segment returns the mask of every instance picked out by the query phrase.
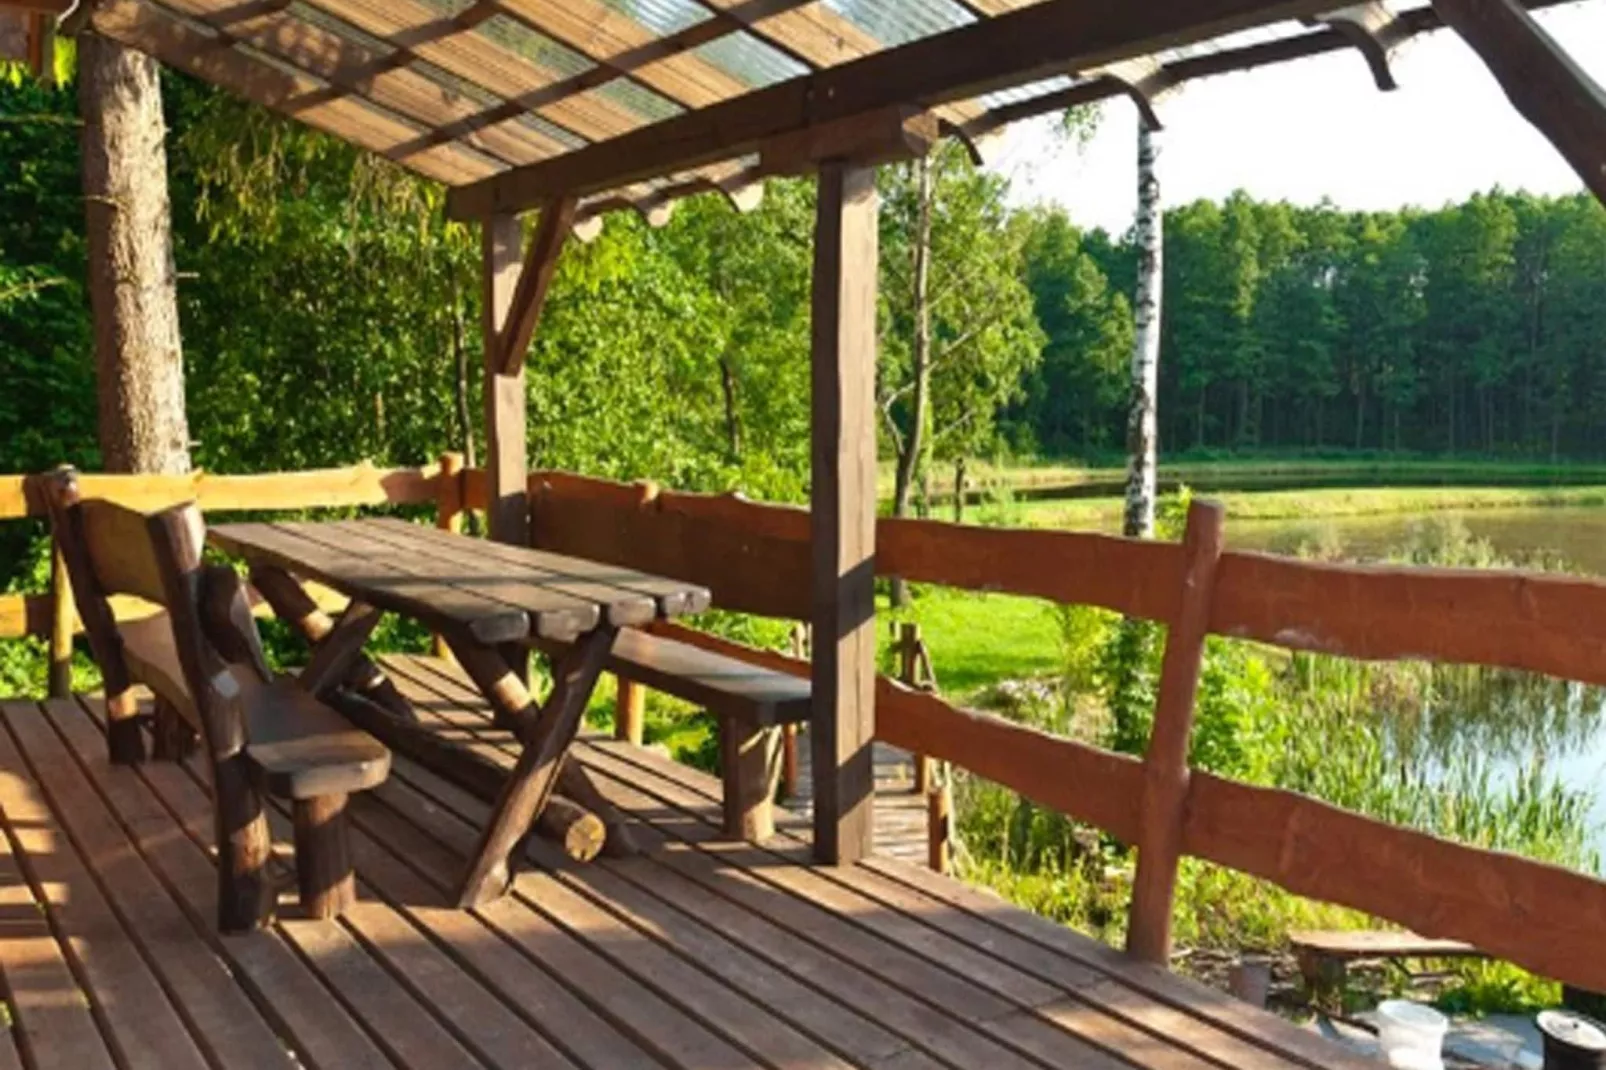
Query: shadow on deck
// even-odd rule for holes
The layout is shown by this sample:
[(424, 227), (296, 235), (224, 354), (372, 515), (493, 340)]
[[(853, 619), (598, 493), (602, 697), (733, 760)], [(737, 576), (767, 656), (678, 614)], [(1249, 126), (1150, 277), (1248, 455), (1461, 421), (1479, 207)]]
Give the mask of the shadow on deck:
[[(13, 1028), (0, 1036), (0, 1067), (322, 1067), (463, 1067), (882, 1068), (1204, 1067), (1319, 1068), (1366, 1065), (1288, 1024), (911, 865), (884, 857), (841, 870), (810, 867), (799, 820), (764, 848), (720, 840), (717, 781), (628, 745), (588, 738), (575, 751), (606, 793), (639, 823), (642, 857), (573, 865), (538, 839), (513, 894), (475, 913), (448, 909), (445, 898), (488, 808), (462, 791), (399, 757), (387, 785), (352, 802), (361, 902), (336, 923), (295, 919), (292, 906), (269, 932), (220, 939), (214, 930), (211, 816), (204, 781), (195, 768), (151, 762), (137, 770), (109, 767), (94, 700), (4, 703), (1, 737), (0, 965)], [(391, 658), (388, 667), (436, 723), (498, 741), (481, 704), (443, 662)], [(274, 813), (276, 840), (289, 841), (287, 814)]]

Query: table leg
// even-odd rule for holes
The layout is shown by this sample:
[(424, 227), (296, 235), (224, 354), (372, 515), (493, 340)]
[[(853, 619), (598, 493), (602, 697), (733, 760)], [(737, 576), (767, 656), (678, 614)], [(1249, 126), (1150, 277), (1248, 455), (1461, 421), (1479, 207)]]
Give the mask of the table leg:
[[(482, 904), (503, 894), (511, 880), (511, 856), (529, 832), (549, 798), (611, 648), (616, 629), (605, 624), (582, 638), (554, 668), (554, 688), (538, 717), (524, 725), (522, 750), (474, 853), (459, 890), (458, 905), (466, 908)], [(513, 673), (505, 666), (502, 676), (510, 679)], [(466, 643), (453, 643), (454, 654)]]
[(321, 696), (344, 681), (362, 655), (363, 647), (380, 621), (380, 611), (365, 603), (352, 600), (335, 625), (313, 649), (312, 657), (299, 678), (302, 685), (315, 696)]
[[(268, 603), (277, 617), (291, 625), (315, 650), (337, 628), (336, 622), (315, 603), (296, 578), (281, 568), (253, 564), (250, 575), (251, 583)], [(408, 721), (416, 720), (416, 715), (409, 704), (377, 665), (359, 651), (339, 681), (348, 689), (394, 715)]]
[(496, 647), (487, 647), (461, 631), (443, 630), (441, 634), (459, 665), (491, 704), (494, 727), (512, 731), (522, 739), (541, 710), (528, 688), (528, 649), (520, 646), (517, 658), (509, 658), (506, 644)]

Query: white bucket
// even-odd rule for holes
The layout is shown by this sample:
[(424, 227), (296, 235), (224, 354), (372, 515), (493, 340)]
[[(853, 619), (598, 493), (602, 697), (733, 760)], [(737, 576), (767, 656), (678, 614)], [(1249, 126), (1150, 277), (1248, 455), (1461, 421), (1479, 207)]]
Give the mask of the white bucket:
[(1442, 1046), (1449, 1024), (1447, 1017), (1429, 1007), (1405, 1000), (1388, 1000), (1378, 1006), (1379, 1041), (1389, 1065), (1404, 1070), (1437, 1070), (1442, 1067)]

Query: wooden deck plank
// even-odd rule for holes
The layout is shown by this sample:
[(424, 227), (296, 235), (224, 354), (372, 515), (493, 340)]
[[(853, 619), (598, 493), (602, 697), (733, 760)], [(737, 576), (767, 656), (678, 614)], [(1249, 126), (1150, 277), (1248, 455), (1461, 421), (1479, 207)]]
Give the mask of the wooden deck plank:
[[(73, 902), (98, 891), (113, 922), (82, 953), (103, 963), (116, 954), (147, 969), (140, 988), (116, 984), (118, 1000), (167, 1000), (170, 1016), (210, 1066), (249, 1064), (223, 1055), (209, 1022), (225, 1005), (244, 1009), (249, 1023), (230, 1048), (266, 1067), (295, 1058), (308, 1067), (538, 1066), (562, 1070), (718, 1070), (756, 1065), (774, 1070), (1048, 1070), (1058, 1068), (1306, 1070), (1371, 1066), (1294, 1027), (922, 869), (879, 857), (849, 868), (806, 865), (807, 819), (782, 811), (779, 835), (763, 847), (723, 839), (716, 779), (642, 750), (591, 737), (575, 750), (604, 795), (633, 821), (643, 854), (579, 865), (545, 842), (531, 841), (511, 895), (478, 912), (449, 907), (450, 886), (489, 808), (482, 800), (407, 760), (397, 760), (391, 781), (350, 804), (360, 901), (336, 923), (287, 918), (265, 932), (222, 939), (214, 932), (210, 805), (204, 768), (151, 762), (137, 771), (108, 766), (95, 703), (31, 705), (33, 725), (0, 729), (0, 791), (18, 779), (34, 786), (67, 851), (41, 837), (37, 849), (79, 860), (79, 870), (55, 882)], [(512, 764), (512, 736), (491, 726), (485, 705), (447, 665), (426, 659), (385, 658), (387, 672), (420, 707), (421, 723), (503, 765)], [(83, 1024), (72, 1042), (100, 1044), (101, 1066), (140, 1065), (122, 1054), (134, 1037), (104, 1015), (76, 951), (36, 912), (27, 869), (39, 860), (0, 836), (0, 904), (20, 889), (39, 942), (28, 952), (52, 957), (69, 993), (84, 987), (92, 1003), (66, 1008)], [(34, 1066), (33, 1051), (0, 1040), (0, 1065)], [(13, 948), (0, 939), (0, 974), (9, 981)], [(269, 815), (276, 841), (288, 830), (282, 806)], [(96, 1065), (62, 1057), (50, 1065)]]
[[(174, 890), (199, 931), (205, 932), (264, 1014), (268, 1015), (304, 1063), (323, 1070), (380, 1069), (394, 1066), (367, 1034), (349, 1016), (277, 930), (223, 937), (216, 934), (216, 878), (214, 864), (203, 845), (211, 840), (210, 803), (185, 771), (174, 764), (149, 762), (135, 771), (111, 767), (106, 761), (102, 726), (85, 711), (81, 717), (63, 717), (56, 723), (81, 764), (149, 862)], [(82, 708), (104, 717), (100, 703), (88, 700)], [(194, 815), (187, 821), (177, 817), (164, 803)]]
[[(39, 902), (64, 945), (90, 1011), (104, 1023), (108, 1045), (121, 1061), (138, 1065), (156, 1065), (205, 1070), (206, 1062), (147, 963), (142, 959), (92, 874), (98, 862), (104, 865), (112, 851), (92, 833), (88, 846), (81, 847), (88, 824), (97, 816), (98, 802), (80, 790), (79, 778), (37, 705), (8, 704), (3, 708), (7, 731), (0, 731), (0, 767), (6, 771), (0, 803), (43, 899)], [(31, 1036), (30, 1051), (40, 1063), (67, 1038)]]
[[(207, 939), (179, 906), (118, 822), (56, 727), (65, 719), (82, 716), (76, 705), (67, 699), (43, 703), (44, 716), (11, 723), (12, 730), (35, 764), (41, 783), (106, 890), (110, 904), (122, 917), (131, 943), (141, 949), (200, 1048), (211, 1062), (242, 1068), (288, 1067), (294, 1064), (275, 1033), (214, 952)], [(143, 998), (134, 1009), (140, 1015), (153, 1013)], [(165, 1026), (166, 1020), (158, 1008), (151, 1020)]]
[[(676, 841), (659, 826), (677, 819), (649, 797), (632, 798), (627, 790), (615, 790), (612, 800), (626, 810), (653, 814), (653, 819), (639, 830), (649, 846), (660, 848), (643, 858), (603, 863), (605, 867), (691, 916), (716, 918), (721, 932), (821, 994), (864, 1011), (904, 1041), (959, 1068), (986, 1066), (1007, 1070), (1038, 1065), (984, 1037), (949, 1012), (905, 992), (829, 948), (801, 940), (772, 916), (778, 897), (766, 896), (760, 883), (749, 889), (758, 899), (726, 898), (720, 879), (722, 867), (693, 853), (673, 856), (661, 848)], [(390, 664), (391, 671), (398, 677), (416, 673), (415, 680), (430, 676), (411, 664)]]

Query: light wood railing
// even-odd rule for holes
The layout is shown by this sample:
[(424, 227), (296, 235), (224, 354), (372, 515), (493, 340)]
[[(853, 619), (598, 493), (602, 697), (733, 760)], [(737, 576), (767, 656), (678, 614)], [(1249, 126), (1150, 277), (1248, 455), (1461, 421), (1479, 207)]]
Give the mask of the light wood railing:
[[(981, 528), (918, 520), (882, 519), (878, 525), (877, 572), (928, 583), (1095, 606), (1165, 623), (1174, 649), (1192, 617), (1199, 635), (1167, 655), (1154, 739), (1170, 736), (1168, 755), (1151, 750), (1143, 762), (957, 706), (882, 678), (877, 686), (877, 737), (967, 769), (1140, 847), (1139, 880), (1159, 894), (1137, 895), (1132, 920), (1134, 950), (1159, 960), (1168, 946), (1172, 879), (1179, 853), (1204, 858), (1274, 882), (1296, 893), (1359, 909), (1430, 935), (1459, 939), (1546, 976), (1606, 991), (1606, 881), (1510, 854), (1473, 848), (1350, 813), (1294, 792), (1248, 786), (1184, 767), (1201, 638), (1205, 632), (1340, 656), (1484, 664), (1606, 684), (1606, 584), (1585, 578), (1510, 572), (1334, 565), (1219, 549), (1220, 512), (1196, 507), (1185, 543), (1137, 541), (1083, 533)], [(531, 475), (534, 544), (704, 583), (722, 608), (803, 620), (809, 613), (808, 515), (801, 509), (757, 504), (735, 496), (706, 496), (537, 471)], [(676, 636), (802, 676), (808, 663), (674, 627)], [(484, 480), (472, 470), (464, 475), (464, 501), (472, 508), (484, 503)]]
[[(80, 484), (84, 497), (113, 500), (138, 509), (154, 509), (194, 499), (206, 512), (273, 511), (395, 505), (434, 505), (443, 526), (456, 527), (461, 513), (462, 457), (446, 453), (437, 464), (416, 468), (379, 468), (369, 464), (330, 469), (228, 476), (199, 471), (185, 476), (81, 474)], [(80, 629), (60, 555), (53, 552), (50, 592), (42, 595), (0, 595), (0, 640), (34, 635), (49, 640), (49, 691), (55, 697), (69, 693), (72, 638)], [(49, 516), (47, 508), (30, 475), (0, 476), (0, 521)], [(137, 599), (117, 598), (112, 604), (120, 619), (137, 618), (153, 611)], [(315, 592), (322, 604), (331, 605), (342, 601), (332, 591)]]

